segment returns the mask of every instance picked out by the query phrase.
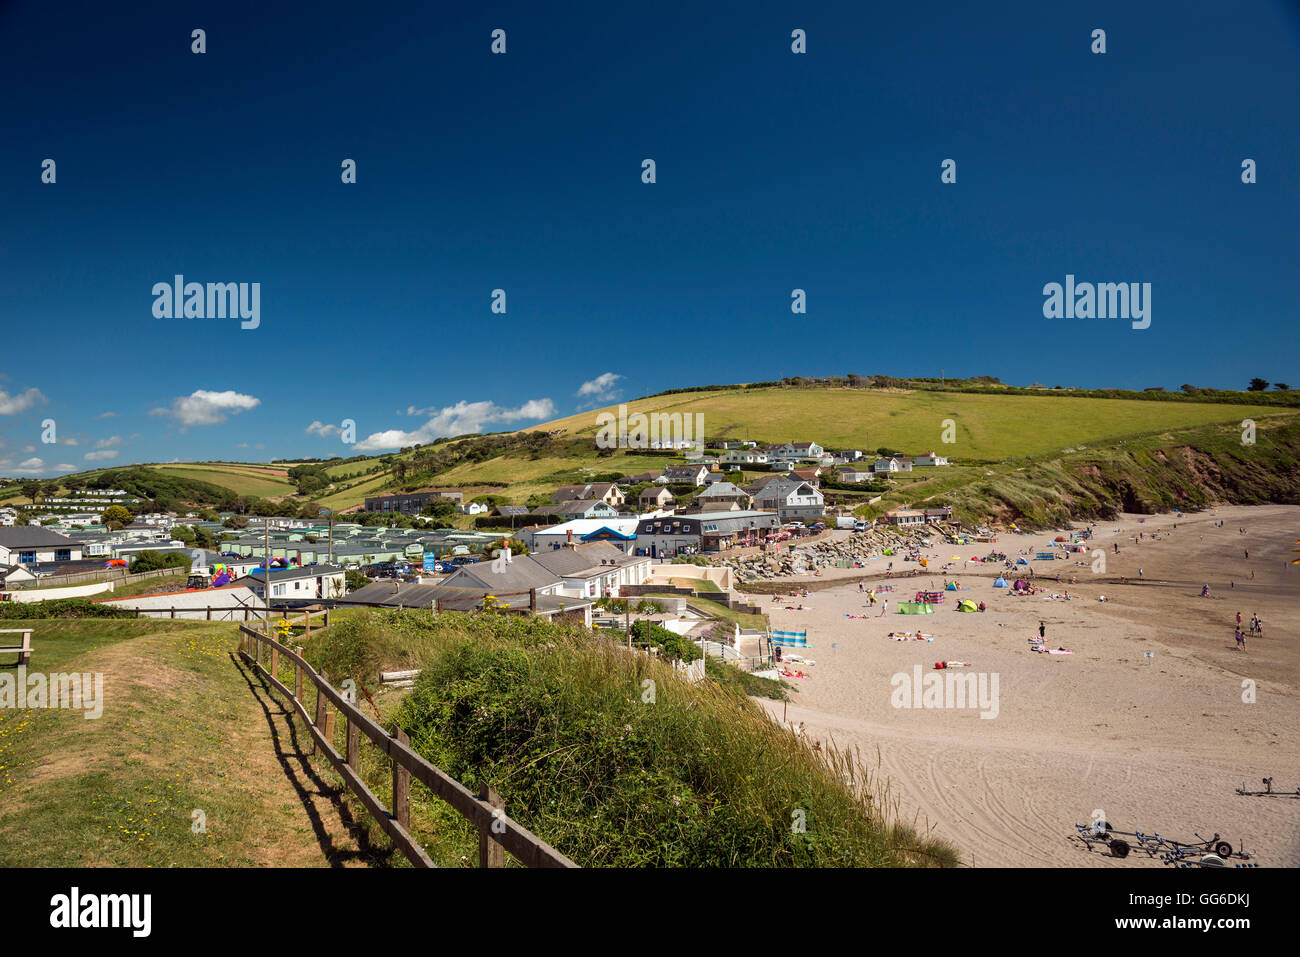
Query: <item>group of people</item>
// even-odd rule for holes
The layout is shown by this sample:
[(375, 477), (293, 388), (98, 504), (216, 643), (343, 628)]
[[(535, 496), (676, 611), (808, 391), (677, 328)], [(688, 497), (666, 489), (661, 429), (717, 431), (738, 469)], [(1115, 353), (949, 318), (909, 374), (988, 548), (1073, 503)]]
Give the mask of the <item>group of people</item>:
[[(1236, 615), (1235, 637), (1236, 647), (1244, 650), (1246, 646), (1246, 633), (1243, 633), (1241, 626), (1242, 622), (1242, 616), (1239, 611)], [(1249, 634), (1251, 637), (1262, 636), (1262, 621), (1257, 614), (1252, 614), (1249, 624)]]

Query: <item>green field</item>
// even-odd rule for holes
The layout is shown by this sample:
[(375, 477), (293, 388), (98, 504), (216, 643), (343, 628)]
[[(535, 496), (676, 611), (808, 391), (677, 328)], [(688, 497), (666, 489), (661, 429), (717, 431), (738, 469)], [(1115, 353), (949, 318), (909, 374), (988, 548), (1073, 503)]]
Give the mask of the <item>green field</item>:
[(157, 470), (185, 478), (209, 482), (229, 489), (237, 495), (276, 498), (295, 493), (295, 486), (284, 478), (233, 465), (183, 464), (174, 465), (168, 464), (152, 466)]
[[(892, 448), (914, 455), (933, 450), (957, 460), (1001, 461), (1012, 457), (1049, 455), (1073, 448), (1212, 423), (1240, 422), (1243, 418), (1294, 417), (1297, 411), (1272, 406), (1150, 401), (1081, 397), (851, 389), (787, 389), (773, 388), (672, 394), (629, 402), (628, 413), (702, 415), (706, 438), (750, 439), (762, 443), (813, 441), (830, 450)], [(616, 406), (556, 420), (535, 428), (544, 431), (561, 429), (575, 435), (596, 436), (598, 411), (618, 412)], [(946, 445), (942, 440), (946, 420), (953, 420), (956, 441)]]

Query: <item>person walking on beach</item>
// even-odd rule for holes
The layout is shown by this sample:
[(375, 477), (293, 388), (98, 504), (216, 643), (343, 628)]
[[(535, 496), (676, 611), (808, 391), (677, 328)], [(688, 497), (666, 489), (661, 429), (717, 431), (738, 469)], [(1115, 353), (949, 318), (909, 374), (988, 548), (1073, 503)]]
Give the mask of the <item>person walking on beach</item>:
[[(1239, 611), (1236, 614), (1236, 625), (1239, 627), (1242, 621), (1242, 617)], [(1253, 629), (1253, 623), (1252, 626)]]
[(887, 611), (888, 601), (887, 599), (883, 599), (881, 603), (881, 612), (879, 617), (883, 617)]
[(1045, 639), (1045, 622), (1040, 619), (1039, 630), (1040, 639)]
[(1245, 641), (1245, 637), (1239, 627), (1238, 627), (1235, 632), (1236, 647), (1245, 650), (1246, 646)]

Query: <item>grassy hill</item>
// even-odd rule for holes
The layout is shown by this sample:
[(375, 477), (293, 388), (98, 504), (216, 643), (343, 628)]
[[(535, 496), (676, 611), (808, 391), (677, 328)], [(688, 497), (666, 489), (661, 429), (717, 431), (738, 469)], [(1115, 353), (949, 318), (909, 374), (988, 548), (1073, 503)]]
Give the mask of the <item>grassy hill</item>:
[[(829, 449), (852, 448), (866, 450), (887, 447), (915, 454), (933, 449), (958, 460), (992, 462), (1020, 456), (1040, 456), (1071, 448), (1213, 423), (1239, 422), (1244, 417), (1295, 416), (1296, 410), (1261, 404), (1230, 405), (1189, 401), (1165, 402), (1052, 395), (1003, 395), (920, 390), (741, 388), (730, 390), (683, 393), (641, 399), (628, 403), (628, 413), (702, 415), (707, 438), (751, 439), (761, 442), (814, 441)], [(617, 412), (617, 407), (583, 413), (537, 426), (533, 430), (596, 437), (598, 412)], [(954, 421), (956, 443), (944, 445), (942, 436), (946, 419)]]
[[(1013, 513), (1019, 508), (986, 486), (995, 478), (1011, 493), (1017, 482), (1038, 482), (1045, 463), (1055, 461), (1071, 476), (1075, 459), (1098, 472), (1107, 470), (1106, 453), (1120, 447), (1209, 449), (1216, 460), (1225, 454), (1243, 419), (1254, 419), (1263, 439), (1257, 448), (1239, 448), (1243, 462), (1263, 461), (1270, 437), (1289, 435), (1284, 427), (1300, 418), (1300, 394), (1288, 393), (1078, 393), (1067, 390), (1021, 389), (978, 383), (917, 383), (914, 388), (856, 388), (821, 385), (716, 386), (637, 399), (627, 403), (629, 413), (702, 416), (705, 439), (747, 439), (760, 442), (814, 441), (829, 449), (895, 449), (913, 454), (934, 450), (954, 460), (954, 467), (902, 476), (882, 506), (905, 501), (949, 501), (970, 516)], [(603, 450), (595, 447), (598, 414), (617, 411), (617, 406), (580, 413), (513, 433), (452, 438), (393, 455), (360, 458), (325, 466), (331, 485), (309, 499), (336, 512), (359, 507), (367, 495), (431, 485), (460, 487), (471, 496), (488, 490), (520, 505), (563, 484), (581, 483), (601, 473), (630, 474), (663, 467), (672, 460), (646, 450)], [(212, 483), (238, 495), (302, 502), (286, 475), (290, 463), (169, 463), (149, 466), (163, 475)], [(1025, 517), (1060, 511), (1026, 489), (1011, 497), (1034, 500)], [(1061, 490), (1061, 507), (1086, 498), (1086, 489)], [(1145, 479), (1154, 488), (1162, 483), (1156, 467)], [(0, 498), (16, 498), (22, 493), (14, 486), (0, 492)], [(942, 441), (949, 424), (953, 442)], [(1266, 495), (1293, 493), (1272, 488)]]

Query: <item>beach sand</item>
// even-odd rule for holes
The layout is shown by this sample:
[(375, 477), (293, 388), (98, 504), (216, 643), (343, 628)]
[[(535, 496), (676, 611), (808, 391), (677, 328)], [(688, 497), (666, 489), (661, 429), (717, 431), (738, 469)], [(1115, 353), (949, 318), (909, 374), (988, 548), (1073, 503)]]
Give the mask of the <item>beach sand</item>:
[[(864, 570), (828, 570), (798, 612), (759, 597), (775, 628), (807, 629), (812, 649), (800, 653), (814, 660), (788, 707), (787, 719), (812, 738), (858, 749), (888, 783), (901, 816), (953, 843), (972, 866), (1167, 866), (1138, 852), (1119, 860), (1100, 847), (1088, 852), (1073, 835), (1098, 812), (1115, 828), (1184, 840), (1213, 834), (1256, 855), (1261, 866), (1300, 866), (1300, 798), (1239, 796), (1235, 788), (1262, 789), (1261, 778), (1274, 776), (1274, 790), (1300, 789), (1300, 654), (1295, 617), (1300, 608), (1300, 566), (1288, 565), (1300, 531), (1300, 506), (1225, 507), (1192, 515), (1133, 516), (1095, 524), (1088, 552), (1049, 562), (1032, 560), (1059, 533), (1003, 534), (995, 544), (925, 548), (933, 572), (900, 579), (896, 572), (918, 566), (895, 557), (888, 615), (867, 608), (856, 583)], [(998, 675), (997, 717), (980, 718), (980, 708), (895, 708), (893, 675), (931, 674), (936, 660), (969, 661), (968, 672)], [(1040, 594), (1019, 599), (992, 585), (1003, 566), (965, 562), (967, 557), (1001, 550), (1014, 560), (1024, 549), (1033, 566)], [(948, 574), (970, 589), (949, 593), (931, 616), (897, 615), (896, 603), (945, 580), (937, 565), (959, 558)], [(1264, 621), (1263, 637), (1248, 637), (1246, 652), (1236, 650), (1233, 634), (1238, 610), (1245, 630), (1253, 613)], [(1046, 623), (1046, 647), (1074, 650), (1071, 656), (1030, 652), (1040, 619)], [(933, 642), (890, 640), (887, 631), (919, 630), (935, 635)], [(963, 597), (988, 604), (985, 613), (957, 613), (954, 605)], [(1094, 547), (1106, 551), (1105, 573), (1092, 571)], [(1254, 681), (1256, 701), (1244, 703), (1244, 680)], [(766, 700), (763, 705), (781, 721), (784, 705)], [(870, 562), (867, 572), (882, 573), (890, 558)], [(1073, 600), (1047, 600), (1042, 595), (1067, 591)], [(831, 576), (851, 580), (827, 589)], [(1208, 582), (1212, 597), (1199, 597)]]

